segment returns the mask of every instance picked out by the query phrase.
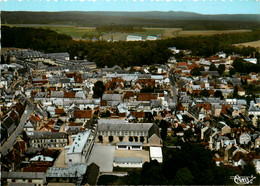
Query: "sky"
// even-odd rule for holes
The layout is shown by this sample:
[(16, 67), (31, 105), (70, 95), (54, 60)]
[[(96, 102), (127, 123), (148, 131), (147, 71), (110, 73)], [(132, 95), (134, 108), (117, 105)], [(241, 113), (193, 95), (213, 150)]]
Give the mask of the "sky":
[(1, 11), (183, 11), (194, 12), (202, 14), (260, 14), (260, 0), (0, 0)]

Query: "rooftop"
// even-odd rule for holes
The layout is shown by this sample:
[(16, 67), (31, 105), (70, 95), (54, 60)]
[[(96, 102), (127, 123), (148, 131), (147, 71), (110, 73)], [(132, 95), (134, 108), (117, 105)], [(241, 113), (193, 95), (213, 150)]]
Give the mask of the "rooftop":
[(160, 147), (150, 147), (150, 157), (162, 157), (163, 156), (162, 153), (162, 148)]
[(115, 163), (142, 163), (142, 158), (140, 157), (115, 157), (114, 160)]
[(47, 170), (46, 177), (66, 177), (64, 178), (71, 177), (81, 177), (86, 172), (87, 168), (87, 164), (73, 164), (66, 168), (55, 167), (51, 167)]
[(79, 133), (76, 137), (73, 143), (70, 147), (69, 151), (68, 152), (69, 154), (76, 153), (82, 153), (82, 152), (84, 149), (86, 143), (89, 138), (91, 131), (92, 130), (89, 130), (85, 131), (83, 133)]

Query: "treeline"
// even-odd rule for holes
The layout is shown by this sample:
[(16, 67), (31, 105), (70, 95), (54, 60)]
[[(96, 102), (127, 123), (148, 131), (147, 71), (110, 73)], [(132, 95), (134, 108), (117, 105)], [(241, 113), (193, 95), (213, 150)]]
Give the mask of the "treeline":
[(24, 27), (12, 27), (2, 26), (1, 30), (2, 38), (1, 42), (3, 48), (4, 47), (9, 47), (28, 48), (48, 52), (61, 52), (66, 51), (69, 49), (70, 43), (73, 39), (71, 37), (63, 34), (59, 34), (56, 32), (51, 30), (45, 29), (39, 29)]
[(259, 73), (260, 71), (260, 63), (256, 64), (250, 63), (251, 62), (247, 62), (240, 58), (236, 58), (233, 63), (232, 65), (236, 71), (237, 72), (241, 73), (245, 73), (247, 74), (251, 72)]
[(106, 32), (104, 33), (113, 32), (125, 32), (129, 33), (134, 32), (145, 32), (145, 29), (144, 29), (140, 27), (136, 27), (129, 25), (117, 25), (109, 24), (111, 25), (106, 25), (98, 26), (96, 27), (96, 31), (101, 32)]
[(222, 30), (245, 29), (256, 29), (260, 27), (259, 16), (257, 15), (234, 15), (228, 19), (227, 16), (201, 15), (199, 16), (193, 13), (179, 15), (179, 13), (174, 12), (170, 15), (164, 15), (164, 12), (153, 12), (149, 14), (145, 15), (145, 13), (128, 13), (129, 16), (120, 15), (112, 14), (106, 14), (98, 12), (94, 13), (86, 12), (12, 12), (2, 11), (1, 16), (2, 23), (7, 24), (56, 24), (69, 25), (88, 26), (93, 27), (110, 24), (121, 25), (130, 25), (136, 27), (161, 27), (182, 28), (185, 30)]
[(200, 36), (194, 37), (182, 37), (164, 40), (140, 42), (127, 42), (123, 41), (117, 42), (113, 42), (99, 41), (95, 42), (89, 41), (74, 41), (71, 37), (53, 32), (55, 31), (40, 29), (16, 27), (12, 27), (2, 26), (2, 46), (5, 47), (30, 48), (36, 50), (46, 52), (69, 52), (72, 58), (77, 55), (79, 59), (85, 59), (96, 62), (98, 67), (102, 67), (106, 66), (111, 67), (115, 65), (118, 65), (122, 67), (141, 65), (164, 64), (172, 54), (168, 48), (174, 46), (180, 49), (192, 50), (192, 55), (196, 55), (206, 57), (213, 55), (217, 52), (222, 51), (226, 52), (228, 54), (236, 53), (245, 56), (254, 56), (259, 59), (259, 53), (257, 49), (252, 47), (236, 47), (231, 44), (260, 40), (260, 30), (245, 33), (227, 34), (216, 35), (205, 37)]

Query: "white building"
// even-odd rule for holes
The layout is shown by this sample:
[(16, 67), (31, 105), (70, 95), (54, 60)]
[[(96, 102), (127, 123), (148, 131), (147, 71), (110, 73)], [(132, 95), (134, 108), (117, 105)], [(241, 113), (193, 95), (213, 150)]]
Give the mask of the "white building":
[(70, 146), (66, 146), (65, 149), (65, 163), (70, 165), (71, 164), (82, 163), (86, 163), (87, 160), (92, 149), (94, 143), (94, 139), (95, 137), (91, 131), (92, 130), (88, 130), (78, 134), (75, 138), (72, 145)]
[(150, 156), (151, 160), (156, 160), (160, 163), (164, 162), (163, 161), (162, 148), (160, 147), (150, 147)]
[(115, 157), (113, 162), (113, 166), (116, 167), (132, 168), (142, 168), (142, 158), (138, 157)]
[(132, 142), (118, 142), (116, 145), (116, 149), (123, 150), (142, 150), (142, 143)]
[(147, 36), (147, 40), (157, 40), (157, 37), (155, 36)]
[(126, 39), (126, 41), (142, 41), (142, 37), (141, 36), (129, 35), (128, 35)]

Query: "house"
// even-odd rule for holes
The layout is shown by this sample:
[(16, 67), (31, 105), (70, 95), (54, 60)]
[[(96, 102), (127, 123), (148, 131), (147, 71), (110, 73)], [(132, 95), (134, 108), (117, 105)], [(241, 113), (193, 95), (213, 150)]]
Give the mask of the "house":
[(243, 144), (247, 145), (250, 141), (251, 143), (251, 138), (250, 134), (246, 133), (244, 133), (240, 135), (239, 138), (239, 142), (241, 145)]
[(150, 147), (150, 159), (152, 160), (156, 160), (160, 163), (164, 162), (163, 161), (163, 159), (162, 148), (160, 147)]
[(247, 163), (245, 162), (243, 158), (244, 158), (244, 154), (240, 151), (237, 151), (233, 157), (232, 158), (232, 162), (234, 166), (241, 166), (243, 169), (244, 167)]
[(21, 185), (25, 184), (36, 185), (45, 185), (46, 183), (46, 174), (43, 172), (1, 172), (1, 182), (5, 183), (8, 185)]
[(126, 37), (126, 41), (142, 41), (142, 37), (140, 36), (133, 35), (129, 35)]
[(215, 127), (220, 130), (221, 134), (221, 135), (225, 135), (226, 134), (231, 133), (231, 129), (225, 122), (221, 121), (217, 123), (216, 122)]
[[(146, 143), (147, 143), (151, 145), (160, 146), (162, 145), (162, 141), (160, 137), (159, 131), (159, 127), (155, 124), (151, 123), (126, 123), (123, 121), (119, 121), (122, 122), (118, 124), (102, 123), (98, 123), (97, 128), (97, 135), (102, 137), (104, 142), (109, 142), (109, 137), (109, 136), (113, 136), (110, 138), (114, 139), (111, 142), (116, 143), (120, 141), (124, 142), (128, 142), (129, 141), (129, 137), (131, 136), (137, 139), (136, 142), (141, 141), (139, 142)], [(122, 135), (123, 139), (121, 141), (120, 138)]]
[(257, 126), (257, 117), (260, 116), (260, 110), (257, 106), (256, 108), (254, 101), (251, 101), (250, 104), (250, 108), (249, 106), (248, 112), (249, 116), (252, 115), (253, 116), (252, 119), (253, 125), (257, 127), (256, 124)]
[(76, 123), (83, 123), (88, 121), (92, 118), (93, 114), (93, 111), (91, 110), (75, 110), (73, 114), (73, 118), (74, 118)]
[(257, 157), (253, 160), (254, 166), (255, 164), (256, 171), (259, 175), (260, 171), (260, 157), (259, 156)]
[(131, 168), (142, 168), (142, 163), (143, 165), (142, 158), (140, 157), (115, 157), (113, 162), (113, 166), (116, 167)]
[(51, 167), (47, 170), (46, 175), (46, 181), (49, 183), (59, 183), (61, 186), (62, 184), (63, 183), (73, 183), (79, 185), (81, 185), (81, 183), (87, 171), (87, 164), (83, 163), (85, 164), (72, 164), (67, 167)]
[(256, 138), (255, 141), (254, 147), (257, 148), (259, 148), (260, 146), (260, 136)]
[(33, 147), (37, 148), (46, 147), (51, 147), (55, 148), (64, 147), (68, 144), (68, 137), (66, 133), (60, 132), (39, 131), (34, 131), (33, 135), (30, 135), (29, 138), (29, 144)]
[(117, 143), (116, 144), (116, 149), (123, 150), (142, 150), (142, 143), (134, 142), (119, 142)]
[(95, 133), (92, 133), (91, 130), (89, 130), (82, 132), (77, 134), (77, 135), (74, 140), (72, 145), (70, 146), (66, 146), (65, 149), (65, 163), (71, 165), (69, 164), (86, 163), (88, 159), (93, 146), (95, 137)]

